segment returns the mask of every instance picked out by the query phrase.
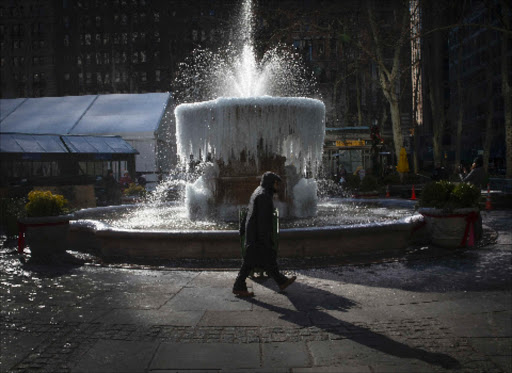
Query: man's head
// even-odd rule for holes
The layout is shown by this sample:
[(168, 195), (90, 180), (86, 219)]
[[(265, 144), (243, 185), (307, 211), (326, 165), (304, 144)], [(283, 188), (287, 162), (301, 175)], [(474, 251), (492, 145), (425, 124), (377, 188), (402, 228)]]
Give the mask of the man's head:
[(280, 176), (272, 172), (268, 171), (263, 174), (261, 180), (260, 184), (263, 188), (267, 188), (273, 190), (273, 192), (277, 192), (281, 178)]

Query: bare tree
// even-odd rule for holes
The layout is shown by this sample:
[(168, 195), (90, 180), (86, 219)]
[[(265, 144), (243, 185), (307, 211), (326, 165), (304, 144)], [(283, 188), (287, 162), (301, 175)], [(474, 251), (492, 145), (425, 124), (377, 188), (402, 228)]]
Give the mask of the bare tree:
[(404, 144), (401, 125), (400, 96), (400, 80), (404, 71), (401, 61), (403, 49), (408, 38), (409, 32), (409, 20), (410, 14), (406, 2), (401, 2), (399, 7), (395, 7), (396, 17), (400, 19), (399, 28), (392, 33), (395, 37), (393, 42), (388, 41), (387, 46), (393, 48), (393, 54), (391, 59), (386, 58), (384, 51), (385, 45), (382, 36), (382, 29), (378, 27), (374, 12), (375, 6), (373, 2), (369, 2), (367, 7), (372, 43), (371, 48), (361, 43), (359, 44), (360, 48), (364, 51), (376, 62), (378, 69), (379, 82), (384, 96), (389, 103), (391, 118), (395, 154), (398, 155)]
[(510, 77), (511, 73), (510, 58), (507, 56), (510, 50), (511, 28), (511, 8), (509, 3), (505, 0), (500, 0), (501, 10), (501, 19), (504, 29), (509, 32), (503, 32), (501, 40), (501, 86), (504, 103), (505, 133), (506, 153), (506, 178), (512, 178), (512, 92), (510, 84)]

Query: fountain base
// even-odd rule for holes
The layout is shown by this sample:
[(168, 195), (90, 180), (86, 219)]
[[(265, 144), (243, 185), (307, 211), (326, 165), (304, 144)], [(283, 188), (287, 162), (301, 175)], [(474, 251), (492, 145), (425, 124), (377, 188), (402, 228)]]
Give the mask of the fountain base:
[[(70, 229), (70, 246), (77, 250), (92, 250), (104, 257), (115, 257), (175, 259), (235, 259), (241, 257), (239, 232), (234, 230), (224, 231), (162, 231), (150, 232), (142, 230), (113, 229), (109, 227), (100, 227), (80, 222), (72, 222)], [(405, 222), (401, 221), (377, 225), (294, 229), (281, 229), (279, 240), (279, 257), (293, 258), (322, 257), (339, 257), (357, 254), (375, 254), (403, 250), (424, 236), (423, 220), (419, 217)]]

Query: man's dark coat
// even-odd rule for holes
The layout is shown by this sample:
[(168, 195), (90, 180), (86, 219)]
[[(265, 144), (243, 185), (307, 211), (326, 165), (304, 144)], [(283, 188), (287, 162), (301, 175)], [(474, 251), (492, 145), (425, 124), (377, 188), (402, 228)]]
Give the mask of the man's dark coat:
[(274, 183), (276, 180), (281, 181), (279, 176), (271, 172), (266, 172), (263, 176), (259, 187), (257, 187), (251, 196), (249, 204), (245, 227), (246, 241), (246, 254), (244, 258), (245, 263), (251, 266), (259, 266), (272, 265), (276, 263), (277, 257), (276, 252), (273, 248), (273, 241), (272, 237), (273, 227), (273, 219), (274, 203), (273, 205)]

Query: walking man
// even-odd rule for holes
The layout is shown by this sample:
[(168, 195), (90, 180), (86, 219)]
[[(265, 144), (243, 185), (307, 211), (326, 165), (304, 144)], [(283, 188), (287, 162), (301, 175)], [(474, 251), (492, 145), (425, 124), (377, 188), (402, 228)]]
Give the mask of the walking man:
[(254, 292), (248, 292), (246, 284), (246, 279), (255, 267), (263, 267), (269, 276), (275, 280), (281, 290), (283, 290), (295, 281), (296, 275), (289, 278), (279, 272), (277, 261), (277, 253), (273, 248), (272, 232), (273, 230), (273, 213), (274, 209), (273, 196), (278, 190), (281, 179), (277, 174), (271, 172), (267, 172), (262, 176), (260, 186), (256, 188), (251, 196), (245, 224), (245, 233), (246, 237), (245, 248), (245, 255), (243, 259), (243, 263), (238, 275), (233, 288), (233, 293), (241, 297), (249, 297), (254, 296)]

